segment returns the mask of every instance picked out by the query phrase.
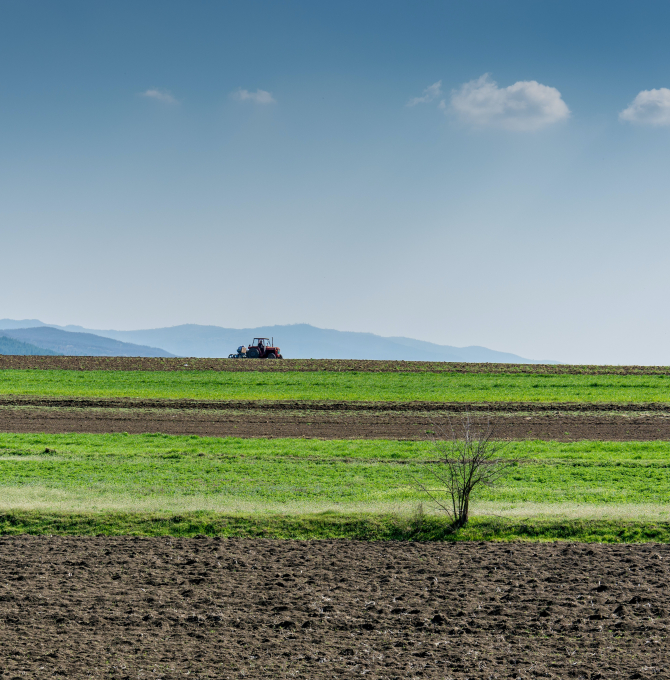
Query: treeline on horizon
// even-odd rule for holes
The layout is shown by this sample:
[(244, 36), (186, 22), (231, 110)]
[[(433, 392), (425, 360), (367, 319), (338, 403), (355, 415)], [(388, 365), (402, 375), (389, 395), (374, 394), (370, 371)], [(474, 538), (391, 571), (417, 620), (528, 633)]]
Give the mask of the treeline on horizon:
[(63, 356), (53, 350), (44, 349), (28, 343), (22, 342), (0, 334), (0, 355), (33, 356)]

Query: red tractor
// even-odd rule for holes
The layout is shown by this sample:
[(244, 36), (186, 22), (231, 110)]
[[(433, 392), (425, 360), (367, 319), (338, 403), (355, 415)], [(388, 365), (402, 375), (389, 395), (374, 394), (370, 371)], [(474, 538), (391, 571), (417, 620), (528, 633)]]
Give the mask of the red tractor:
[(230, 354), (228, 358), (254, 358), (277, 359), (283, 359), (279, 347), (274, 346), (273, 338), (254, 338), (252, 343), (248, 347), (240, 346), (235, 354)]

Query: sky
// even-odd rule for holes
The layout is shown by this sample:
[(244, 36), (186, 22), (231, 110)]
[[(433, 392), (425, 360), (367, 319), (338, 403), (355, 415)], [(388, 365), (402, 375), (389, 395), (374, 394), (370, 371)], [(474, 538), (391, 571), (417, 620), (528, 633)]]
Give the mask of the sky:
[(456, 346), (481, 345), (535, 359), (604, 364), (670, 364), (670, 39), (670, 3), (572, 0), (354, 1), (158, 1), (98, 3), (71, 1), (0, 0), (0, 316), (98, 328), (135, 329), (193, 323), (240, 327), (293, 323), (414, 338)]

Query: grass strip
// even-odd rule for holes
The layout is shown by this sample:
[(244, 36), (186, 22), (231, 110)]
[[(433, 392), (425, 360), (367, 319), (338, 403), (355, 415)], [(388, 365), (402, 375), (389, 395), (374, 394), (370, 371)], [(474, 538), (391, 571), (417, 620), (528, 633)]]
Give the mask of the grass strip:
[(360, 401), (513, 402), (580, 402), (657, 403), (670, 402), (670, 375), (611, 375), (479, 374), (445, 373), (293, 372), (287, 373), (190, 371), (174, 372), (126, 371), (20, 370), (0, 370), (0, 394), (63, 397), (93, 397), (234, 400), (311, 400)]
[[(429, 441), (395, 440), (331, 440), (292, 438), (263, 439), (259, 438), (216, 437), (194, 435), (174, 435), (159, 433), (132, 434), (122, 433), (66, 433), (56, 434), (34, 433), (4, 433), (0, 434), (0, 456), (47, 456), (55, 459), (59, 456), (122, 456), (128, 459), (135, 457), (155, 457), (159, 459), (175, 460), (183, 456), (198, 458), (219, 457), (252, 458), (347, 460), (402, 462), (433, 460), (436, 454), (433, 443)], [(612, 464), (628, 462), (635, 464), (656, 463), (661, 466), (670, 465), (670, 442), (662, 440), (643, 442), (619, 442), (582, 440), (574, 442), (562, 442), (538, 440), (510, 441), (506, 452), (512, 457), (541, 460), (570, 461), (588, 461)]]
[[(410, 507), (425, 499), (416, 480), (439, 492), (427, 462), (437, 457), (429, 442), (282, 439), (270, 440), (159, 435), (87, 434), (0, 434), (0, 509), (77, 511), (152, 511), (175, 512), (194, 510), (304, 514), (324, 510), (384, 512), (391, 507)], [(495, 514), (521, 513), (526, 505), (548, 506), (570, 506), (571, 516), (587, 504), (589, 514), (597, 506), (621, 516), (620, 506), (656, 506), (658, 514), (670, 511), (670, 442), (581, 442), (569, 443), (532, 441), (510, 443), (504, 454), (527, 462), (512, 468), (494, 489), (482, 489), (473, 500), (496, 505)]]
[(306, 540), (330, 539), (426, 541), (568, 541), (614, 543), (649, 542), (670, 543), (670, 522), (621, 522), (597, 520), (550, 521), (473, 518), (467, 526), (455, 534), (450, 533), (446, 518), (429, 516), (409, 518), (392, 515), (343, 515), (327, 513), (301, 516), (243, 516), (202, 513), (168, 516), (127, 513), (88, 513), (82, 514), (23, 512), (0, 513), (0, 535), (28, 534), (33, 535), (118, 536), (122, 535), (189, 537), (260, 538)]

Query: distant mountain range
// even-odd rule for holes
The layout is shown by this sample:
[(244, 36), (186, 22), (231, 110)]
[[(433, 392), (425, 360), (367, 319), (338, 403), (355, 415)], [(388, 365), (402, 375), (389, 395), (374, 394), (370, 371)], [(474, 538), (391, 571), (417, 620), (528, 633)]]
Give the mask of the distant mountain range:
[[(1, 339), (18, 341), (19, 344), (26, 344), (27, 348), (43, 349), (42, 354), (56, 354), (74, 356), (122, 356), (145, 357), (171, 357), (175, 355), (161, 349), (123, 342), (92, 333), (78, 332), (70, 332), (44, 325), (38, 327), (0, 330)], [(17, 354), (38, 354), (41, 352), (27, 351), (21, 351)], [(6, 354), (11, 352), (0, 352)]]
[(0, 335), (66, 355), (119, 356), (145, 356), (226, 357), (240, 345), (249, 344), (253, 337), (273, 337), (285, 358), (373, 359), (427, 361), (512, 363), (558, 363), (550, 360), (531, 360), (512, 354), (475, 346), (460, 348), (400, 337), (384, 337), (369, 333), (349, 332), (317, 328), (307, 324), (300, 324), (238, 329), (190, 324), (154, 329), (126, 331), (88, 329), (75, 325), (61, 326), (49, 325), (37, 320), (19, 320), (1, 319), (0, 324)]

